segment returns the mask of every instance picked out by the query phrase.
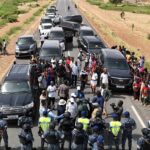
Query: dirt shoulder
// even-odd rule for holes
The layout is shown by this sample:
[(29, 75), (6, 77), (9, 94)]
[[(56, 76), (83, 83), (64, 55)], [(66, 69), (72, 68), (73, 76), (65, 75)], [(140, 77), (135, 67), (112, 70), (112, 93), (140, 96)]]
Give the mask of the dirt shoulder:
[[(129, 50), (134, 51), (139, 55), (143, 55), (145, 56), (147, 61), (149, 61), (150, 59), (150, 42), (147, 38), (148, 33), (150, 33), (150, 26), (149, 28), (150, 22), (150, 15), (139, 14), (129, 13), (125, 12), (125, 20), (121, 19), (119, 11), (111, 11), (103, 10), (96, 6), (90, 4), (84, 0), (74, 0), (76, 4), (81, 4), (77, 6), (80, 10), (102, 38), (109, 46), (116, 45), (125, 45)], [(132, 28), (132, 23), (134, 26), (133, 31)], [(139, 51), (136, 49), (140, 49)]]
[[(3, 77), (6, 73), (12, 64), (15, 59), (15, 54), (14, 56), (15, 48), (15, 44), (17, 40), (18, 36), (20, 36), (24, 34), (33, 34), (36, 30), (39, 24), (41, 16), (37, 16), (35, 20), (29, 24), (25, 25), (25, 27), (18, 33), (11, 37), (11, 41), (10, 39), (9, 43), (7, 47), (7, 50), (10, 55), (6, 56), (2, 55), (0, 55), (0, 81), (1, 81)], [(31, 9), (28, 13), (23, 14), (18, 18), (18, 22), (10, 24), (10, 23), (5, 26), (5, 27), (0, 29), (1, 35), (5, 34), (8, 31), (12, 28), (18, 26), (23, 26), (23, 23), (28, 19), (33, 16), (33, 15), (36, 11), (44, 6), (44, 5), (49, 4), (50, 4), (51, 0), (39, 0), (39, 2), (37, 2), (41, 5), (39, 7)]]

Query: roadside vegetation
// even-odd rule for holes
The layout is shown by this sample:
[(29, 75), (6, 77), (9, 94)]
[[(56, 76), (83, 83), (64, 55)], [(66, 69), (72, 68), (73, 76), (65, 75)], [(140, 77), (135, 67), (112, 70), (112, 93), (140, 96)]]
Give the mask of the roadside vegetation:
[(147, 36), (147, 39), (150, 40), (150, 32)]
[(144, 5), (146, 6), (142, 5), (133, 4), (125, 3), (121, 3), (121, 1), (117, 0), (111, 0), (107, 3), (104, 3), (103, 0), (87, 0), (88, 2), (94, 5), (96, 5), (103, 9), (109, 10), (124, 11), (135, 13), (137, 13), (150, 14), (150, 5)]
[(0, 27), (6, 25), (4, 24), (11, 22), (9, 23), (16, 22), (19, 14), (26, 13), (26, 11), (24, 10), (19, 10), (18, 7), (19, 5), (30, 2), (34, 2), (37, 0), (4, 0), (0, 1)]

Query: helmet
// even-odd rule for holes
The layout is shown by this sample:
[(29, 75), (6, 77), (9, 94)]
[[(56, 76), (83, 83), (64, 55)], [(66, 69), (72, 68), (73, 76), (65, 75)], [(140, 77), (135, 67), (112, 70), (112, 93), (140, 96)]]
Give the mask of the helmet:
[(123, 113), (125, 117), (129, 117), (130, 115), (131, 114), (127, 111)]
[(76, 129), (81, 130), (83, 129), (83, 124), (81, 123), (77, 123), (76, 125)]
[(114, 113), (113, 115), (112, 113), (112, 118), (115, 118), (113, 119), (118, 118), (118, 115)]

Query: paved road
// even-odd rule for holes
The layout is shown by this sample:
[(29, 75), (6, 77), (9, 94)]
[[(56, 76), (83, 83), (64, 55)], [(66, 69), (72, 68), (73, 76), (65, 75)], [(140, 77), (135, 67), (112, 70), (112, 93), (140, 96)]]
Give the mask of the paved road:
[[(135, 118), (135, 119), (137, 123), (137, 128), (134, 132), (133, 137), (133, 150), (137, 149), (136, 148), (136, 142), (137, 138), (141, 135), (140, 131), (142, 127), (146, 126), (145, 125), (142, 120), (143, 120), (146, 121), (141, 113), (139, 117), (139, 113), (136, 110), (136, 108), (133, 103), (131, 99), (132, 97), (125, 93), (119, 93), (121, 92), (113, 94), (113, 95), (109, 102), (110, 103), (115, 102), (116, 104), (119, 100), (123, 100), (124, 102), (124, 110), (126, 110), (130, 111), (131, 115), (131, 117)], [(57, 3), (57, 5), (58, 13), (64, 16), (67, 15), (75, 14), (79, 14), (79, 13), (75, 7), (71, 0), (58, 0)], [(8, 133), (9, 135), (9, 143), (13, 150), (17, 150), (19, 149), (19, 145), (18, 134), (20, 130), (18, 127), (17, 129), (15, 123), (9, 123)], [(73, 45), (72, 47), (71, 45), (66, 53), (67, 56), (69, 52), (71, 56), (75, 56), (76, 57), (78, 52), (76, 38), (74, 38)], [(33, 134), (35, 139), (34, 146), (35, 147), (39, 149), (40, 145), (40, 139), (37, 133), (38, 129), (36, 125), (33, 129)], [(87, 96), (88, 97), (92, 98), (92, 94), (90, 94), (91, 91), (88, 85), (85, 91), (85, 92)], [(29, 61), (28, 60), (20, 59), (22, 60), (17, 60), (18, 63), (29, 63)], [(38, 34), (38, 32), (34, 32), (38, 40), (39, 39)], [(111, 114), (112, 111), (109, 105), (108, 104), (108, 109)], [(68, 4), (70, 6), (70, 10), (68, 12), (67, 8)], [(105, 120), (109, 122), (112, 119), (110, 118), (109, 118)], [(75, 91), (75, 89), (71, 89), (71, 91)], [(142, 119), (140, 116), (142, 115)]]

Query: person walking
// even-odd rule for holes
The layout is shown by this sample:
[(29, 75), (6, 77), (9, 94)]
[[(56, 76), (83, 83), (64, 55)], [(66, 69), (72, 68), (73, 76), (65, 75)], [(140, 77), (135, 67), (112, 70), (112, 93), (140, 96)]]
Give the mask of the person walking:
[(122, 132), (123, 130), (122, 135), (122, 150), (125, 150), (126, 139), (128, 139), (128, 150), (131, 150), (132, 148), (132, 132), (135, 128), (136, 130), (136, 123), (134, 119), (130, 117), (130, 113), (127, 111), (122, 114), (126, 117), (125, 118), (122, 122)]
[(108, 82), (109, 84), (108, 79), (108, 75), (106, 67), (105, 69), (104, 67), (103, 72), (100, 77), (101, 85), (103, 84), (107, 87), (105, 88), (108, 89)]
[(46, 140), (47, 146), (48, 144), (47, 149), (50, 150), (60, 150), (60, 145), (59, 144), (61, 137), (58, 131), (56, 130), (55, 129), (55, 124), (53, 123), (51, 123), (49, 127), (49, 129), (45, 134), (44, 132), (44, 137), (43, 135), (45, 142)]
[(34, 139), (32, 134), (31, 129), (29, 124), (24, 124), (20, 133), (18, 136), (19, 136), (19, 138), (21, 145), (21, 150), (32, 150), (33, 148), (33, 143)]
[(48, 112), (46, 109), (43, 113), (43, 117), (42, 115), (39, 119), (39, 129), (38, 133), (41, 138), (41, 149), (44, 150), (44, 142), (45, 144), (44, 138), (44, 134), (49, 130), (49, 126), (51, 122), (51, 120), (48, 116)]
[(86, 133), (84, 129), (83, 131), (83, 124), (81, 123), (77, 123), (75, 127), (72, 132), (72, 144), (71, 149), (74, 150), (83, 150), (87, 149), (87, 145), (88, 137), (87, 133)]
[(56, 86), (55, 86), (53, 81), (51, 81), (49, 86), (47, 88), (47, 99), (48, 103), (47, 104), (48, 108), (53, 109), (55, 109), (55, 105), (56, 93)]
[(120, 121), (118, 121), (118, 115), (116, 114), (112, 114), (113, 122), (112, 120), (109, 124), (109, 134), (110, 132), (109, 139), (109, 150), (112, 150), (112, 145), (114, 141), (116, 149), (117, 150), (119, 150), (119, 142), (120, 138), (121, 128), (122, 125)]
[(95, 94), (97, 83), (98, 78), (98, 74), (97, 74), (96, 70), (94, 70), (91, 78), (91, 85), (92, 93)]
[(8, 55), (6, 48), (7, 46), (7, 41), (4, 39), (3, 38), (2, 45), (2, 49), (3, 55)]
[(10, 147), (8, 147), (8, 138), (7, 127), (7, 123), (4, 119), (3, 121), (3, 113), (0, 112), (0, 144), (3, 137), (5, 148), (6, 150), (10, 150)]

